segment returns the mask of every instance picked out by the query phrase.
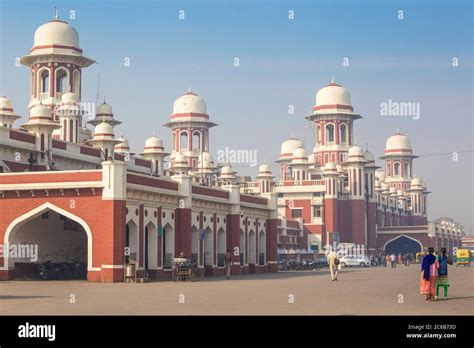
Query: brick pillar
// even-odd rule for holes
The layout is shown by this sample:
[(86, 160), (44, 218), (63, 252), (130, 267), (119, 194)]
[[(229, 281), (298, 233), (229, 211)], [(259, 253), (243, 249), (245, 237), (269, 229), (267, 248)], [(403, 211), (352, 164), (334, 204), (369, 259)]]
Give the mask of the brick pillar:
[(368, 204), (367, 211), (368, 209), (367, 216), (367, 246), (369, 250), (376, 250), (376, 203), (374, 202), (369, 202)]
[(279, 219), (267, 219), (265, 225), (266, 223), (266, 260), (268, 267), (268, 272), (278, 272), (277, 259), (277, 247), (278, 229), (278, 225)]
[(191, 208), (177, 208), (175, 211), (175, 255), (179, 255), (180, 252), (184, 252), (185, 256), (189, 258), (191, 257)]
[(233, 264), (231, 268), (232, 274), (240, 274), (241, 272), (240, 258), (239, 255), (234, 255), (234, 251), (236, 246), (240, 252), (240, 214), (226, 214), (226, 249), (230, 250), (232, 257)]

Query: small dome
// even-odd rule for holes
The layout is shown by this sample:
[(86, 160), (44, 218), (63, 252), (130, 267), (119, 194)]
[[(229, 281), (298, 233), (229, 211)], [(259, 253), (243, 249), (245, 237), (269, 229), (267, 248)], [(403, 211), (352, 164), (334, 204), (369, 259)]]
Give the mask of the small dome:
[(103, 117), (108, 118), (106, 117), (112, 118), (113, 116), (112, 107), (108, 104), (104, 102), (105, 103), (103, 103), (97, 107), (96, 112), (96, 117)]
[(316, 102), (314, 108), (313, 106), (314, 113), (352, 113), (353, 109), (351, 105), (351, 97), (349, 92), (343, 87), (333, 82), (324, 87), (319, 90), (316, 94)]
[(46, 118), (51, 119), (51, 110), (46, 106), (42, 104), (40, 104), (33, 106), (30, 110), (29, 114), (30, 119), (35, 118), (39, 118), (43, 119)]
[(293, 154), (293, 158), (298, 159), (307, 159), (307, 156), (304, 148), (301, 147), (294, 150)]
[(324, 172), (326, 175), (330, 173), (331, 174), (338, 174), (337, 171), (337, 167), (336, 163), (332, 162), (327, 162), (323, 168)]
[(75, 93), (69, 92), (67, 92), (63, 94), (61, 99), (61, 103), (69, 103), (67, 104), (77, 103), (79, 102), (78, 97)]
[(282, 143), (280, 153), (280, 157), (290, 157), (292, 156), (294, 151), (299, 148), (302, 147), (302, 143), (299, 139), (291, 138)]
[(4, 96), (2, 97), (0, 97), (0, 113), (13, 113), (13, 105), (12, 101), (8, 98)]
[(220, 172), (222, 177), (223, 174), (224, 175), (232, 175), (233, 173), (232, 167), (230, 165), (226, 165), (222, 167)]
[(385, 152), (412, 152), (412, 149), (410, 141), (408, 137), (398, 132), (397, 133), (393, 135), (387, 139), (386, 144)]
[(354, 162), (361, 161), (365, 161), (364, 159), (364, 155), (363, 151), (359, 146), (355, 145), (351, 147), (348, 152), (348, 162)]
[(339, 174), (340, 173), (344, 173), (344, 167), (342, 165), (338, 164), (337, 163), (336, 168)]
[(199, 162), (200, 164), (204, 157), (204, 163), (205, 165), (207, 161), (209, 163), (213, 163), (213, 159), (212, 155), (208, 152), (202, 152), (198, 157), (198, 164)]
[(127, 139), (122, 135), (116, 140), (120, 142), (116, 144), (114, 148), (115, 151), (121, 153), (128, 153), (130, 150), (129, 143)]
[(102, 122), (95, 127), (94, 132), (94, 137), (100, 136), (105, 137), (114, 137), (114, 134), (113, 127), (109, 124), (105, 122)]
[(366, 150), (364, 153), (364, 159), (369, 162), (371, 162), (375, 161), (375, 157), (374, 157), (373, 153), (369, 152), (371, 151)]
[(265, 163), (264, 163), (260, 165), (259, 168), (258, 172), (261, 173), (271, 173), (271, 170), (269, 165)]
[(155, 149), (159, 148), (163, 149), (163, 141), (159, 138), (156, 136), (154, 135), (152, 136), (146, 140), (145, 145), (145, 149), (151, 149), (155, 148)]
[(414, 177), (411, 181), (410, 186), (413, 187), (422, 187), (423, 184), (421, 179), (417, 177)]
[(179, 167), (183, 168), (184, 167), (188, 167), (188, 160), (186, 156), (184, 154), (180, 153), (176, 153), (173, 160), (173, 167)]
[(178, 114), (188, 114), (192, 113), (201, 114), (207, 114), (207, 107), (205, 102), (203, 98), (194, 93), (191, 91), (179, 97), (174, 101), (173, 108), (173, 115)]
[(77, 31), (71, 26), (66, 22), (58, 20), (53, 20), (42, 25), (37, 29), (34, 35), (34, 47), (43, 46), (59, 45), (66, 46), (70, 46), (75, 48), (79, 48), (79, 36)]
[(381, 181), (379, 182), (384, 182), (386, 177), (386, 176), (385, 172), (381, 169), (380, 168), (375, 171), (375, 176), (376, 180)]

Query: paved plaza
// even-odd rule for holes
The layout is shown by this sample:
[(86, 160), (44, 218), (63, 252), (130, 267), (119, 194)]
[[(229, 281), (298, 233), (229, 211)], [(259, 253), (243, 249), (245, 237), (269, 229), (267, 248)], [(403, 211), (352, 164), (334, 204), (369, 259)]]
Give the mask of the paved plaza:
[[(246, 275), (233, 277), (230, 281), (220, 277), (205, 278), (199, 282), (156, 282), (140, 284), (110, 283), (92, 283), (84, 281), (16, 281), (0, 282), (0, 313), (10, 315), (73, 314), (143, 314), (158, 315), (189, 314), (203, 315), (248, 314), (262, 314), (353, 315), (374, 314), (391, 315), (474, 314), (474, 271), (472, 267), (450, 267), (449, 274), (451, 285), (448, 301), (426, 302), (419, 292), (419, 265), (413, 265), (408, 267), (400, 266), (395, 269), (377, 268), (347, 268), (341, 271), (338, 282), (331, 282), (327, 270), (315, 271), (283, 272), (272, 274)], [(293, 298), (295, 303), (289, 303)]]

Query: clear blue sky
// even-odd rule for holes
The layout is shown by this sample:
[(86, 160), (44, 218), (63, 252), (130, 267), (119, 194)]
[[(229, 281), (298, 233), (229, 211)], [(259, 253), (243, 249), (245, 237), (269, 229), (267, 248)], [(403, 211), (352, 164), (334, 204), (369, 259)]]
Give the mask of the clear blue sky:
[[(316, 91), (330, 81), (332, 75), (351, 92), (353, 106), (364, 118), (356, 123), (356, 140), (378, 156), (382, 155), (386, 138), (398, 129), (409, 136), (416, 154), (424, 155), (473, 149), (473, 8), (470, 0), (422, 1), (268, 1), (0, 1), (0, 74), (0, 89), (13, 99), (17, 114), (26, 115), (28, 96), (28, 68), (14, 66), (15, 58), (27, 53), (32, 44), (35, 29), (54, 16), (54, 6), (58, 7), (61, 18), (70, 22), (79, 32), (83, 54), (99, 62), (83, 72), (83, 101), (95, 101), (98, 72), (101, 76), (100, 94), (113, 106), (116, 117), (125, 123), (117, 129), (117, 134), (122, 130), (136, 152), (141, 150), (145, 140), (155, 130), (169, 148), (170, 133), (162, 125), (171, 113), (173, 100), (187, 90), (188, 85), (206, 100), (211, 119), (220, 125), (211, 131), (211, 152), (228, 147), (235, 149), (257, 149), (259, 162), (271, 163), (278, 155), (280, 144), (292, 134), (307, 141), (307, 152), (312, 150), (312, 139), (303, 116), (311, 111)], [(429, 210), (430, 218), (446, 215), (461, 221), (468, 229), (473, 229), (473, 152), (460, 154), (458, 162), (453, 162), (451, 155), (421, 157), (415, 161), (415, 173), (427, 182), (430, 191)], [(420, 102), (421, 119), (380, 116), (380, 103), (390, 100)], [(256, 168), (234, 167), (242, 174), (255, 175)], [(295, 104), (295, 115), (288, 115), (288, 104)], [(240, 57), (240, 68), (233, 67), (233, 57)], [(459, 68), (452, 67), (452, 57), (459, 58)], [(349, 67), (341, 66), (344, 56), (350, 59)], [(404, 20), (397, 19), (397, 10), (404, 10)], [(185, 10), (185, 21), (178, 18), (179, 10)], [(287, 19), (289, 9), (295, 12), (294, 20)], [(123, 60), (130, 57), (131, 67), (124, 67)], [(74, 21), (68, 18), (70, 9), (77, 15)]]

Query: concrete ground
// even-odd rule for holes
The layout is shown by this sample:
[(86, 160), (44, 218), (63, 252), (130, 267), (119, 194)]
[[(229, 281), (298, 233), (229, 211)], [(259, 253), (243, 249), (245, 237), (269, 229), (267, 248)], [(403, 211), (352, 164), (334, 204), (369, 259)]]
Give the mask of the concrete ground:
[[(251, 314), (269, 314), (352, 315), (375, 314), (389, 315), (474, 314), (474, 267), (449, 267), (450, 288), (448, 301), (426, 302), (419, 292), (419, 264), (407, 267), (401, 265), (395, 269), (375, 268), (347, 268), (341, 271), (338, 282), (331, 282), (327, 270), (315, 271), (285, 272), (266, 274), (235, 276), (230, 281), (222, 277), (205, 278), (199, 282), (156, 282), (141, 284), (117, 283), (113, 284), (91, 283), (84, 281), (16, 281), (0, 282), (0, 315), (83, 314), (142, 314), (159, 315), (190, 314), (202, 315)], [(288, 303), (293, 298), (295, 303)]]

